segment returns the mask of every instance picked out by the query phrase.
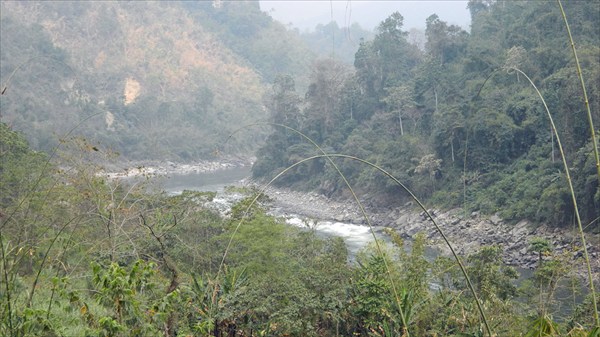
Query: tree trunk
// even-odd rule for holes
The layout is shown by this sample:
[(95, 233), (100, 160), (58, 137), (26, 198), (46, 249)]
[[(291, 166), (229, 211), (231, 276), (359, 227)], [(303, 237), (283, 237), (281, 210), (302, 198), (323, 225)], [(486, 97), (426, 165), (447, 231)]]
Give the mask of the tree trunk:
[(403, 136), (404, 132), (403, 131), (403, 126), (402, 117), (400, 111), (398, 113), (399, 119), (399, 123), (401, 136)]
[(555, 155), (554, 138), (554, 133), (551, 127), (551, 141), (552, 149), (551, 154), (552, 158), (552, 163), (556, 162), (555, 161)]

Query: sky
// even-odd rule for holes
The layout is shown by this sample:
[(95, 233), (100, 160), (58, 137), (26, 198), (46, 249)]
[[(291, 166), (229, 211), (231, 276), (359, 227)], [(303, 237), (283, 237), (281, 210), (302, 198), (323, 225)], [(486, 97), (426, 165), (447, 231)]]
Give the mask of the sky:
[(470, 22), (470, 16), (467, 6), (468, 1), (450, 0), (443, 1), (423, 0), (389, 0), (385, 1), (377, 0), (273, 0), (260, 0), (261, 9), (269, 14), (275, 19), (285, 24), (291, 24), (302, 31), (311, 30), (318, 24), (327, 24), (333, 19), (341, 26), (347, 26), (355, 22), (359, 23), (363, 29), (372, 30), (382, 21), (397, 10), (404, 18), (404, 30), (408, 31), (412, 28), (425, 29), (425, 19), (432, 14), (437, 14), (441, 20), (460, 26), (464, 29), (469, 30)]

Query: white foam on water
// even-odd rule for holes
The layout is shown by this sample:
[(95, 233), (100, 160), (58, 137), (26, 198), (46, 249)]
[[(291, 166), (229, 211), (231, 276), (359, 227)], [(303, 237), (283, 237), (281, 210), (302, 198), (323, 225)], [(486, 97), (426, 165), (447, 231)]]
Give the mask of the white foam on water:
[(287, 224), (300, 228), (313, 230), (318, 234), (328, 237), (339, 237), (343, 239), (351, 256), (355, 256), (361, 249), (374, 240), (373, 236), (368, 226), (349, 223), (326, 221), (317, 221), (316, 223), (312, 220), (306, 220), (297, 215), (287, 215), (285, 218)]

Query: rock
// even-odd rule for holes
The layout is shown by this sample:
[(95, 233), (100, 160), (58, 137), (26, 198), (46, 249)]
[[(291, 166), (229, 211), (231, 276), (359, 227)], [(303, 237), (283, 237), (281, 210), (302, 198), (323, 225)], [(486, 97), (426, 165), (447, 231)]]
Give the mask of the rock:
[[(435, 215), (436, 222), (441, 226), (456, 250), (468, 254), (474, 253), (482, 245), (499, 244), (504, 248), (503, 257), (508, 263), (526, 268), (536, 267), (537, 263), (537, 255), (529, 252), (529, 240), (534, 236), (539, 236), (547, 238), (553, 243), (557, 251), (570, 251), (569, 237), (565, 230), (540, 226), (538, 230), (533, 230), (533, 226), (526, 220), (519, 221), (515, 226), (507, 225), (497, 213), (485, 219), (481, 218), (481, 212), (465, 213), (464, 209), (454, 209), (447, 211), (430, 209)], [(319, 194), (309, 193), (297, 193), (290, 191), (281, 192), (274, 188), (270, 194), (277, 197), (279, 203), (283, 208), (294, 209), (295, 213), (319, 219), (360, 224), (365, 222), (353, 201), (331, 200)], [(444, 254), (450, 253), (424, 212), (412, 208), (412, 202), (407, 202), (404, 207), (384, 208), (375, 205), (367, 208), (367, 214), (374, 225), (380, 224), (387, 227), (392, 227), (402, 238), (409, 239), (422, 231), (428, 239), (433, 239)], [(597, 261), (600, 256), (600, 252), (594, 245), (590, 245), (590, 256), (592, 261)], [(600, 263), (596, 262), (594, 266), (594, 274), (600, 267)], [(574, 258), (580, 258), (581, 252), (573, 253)]]
[(498, 225), (502, 223), (502, 219), (498, 216), (497, 212), (496, 214), (492, 215), (489, 220), (494, 225)]
[(362, 216), (355, 216), (350, 219), (350, 222), (356, 224), (361, 224), (366, 223), (366, 222), (365, 218), (361, 215)]
[(464, 214), (464, 211), (460, 208), (455, 208), (446, 212), (447, 216), (452, 216), (459, 217)]
[(395, 222), (397, 226), (402, 226), (408, 223), (410, 223), (409, 219), (410, 219), (409, 215), (405, 214), (404, 214), (397, 218)]
[(530, 234), (529, 223), (527, 220), (521, 220), (514, 226), (511, 232), (512, 232), (513, 236), (522, 237), (528, 234)]

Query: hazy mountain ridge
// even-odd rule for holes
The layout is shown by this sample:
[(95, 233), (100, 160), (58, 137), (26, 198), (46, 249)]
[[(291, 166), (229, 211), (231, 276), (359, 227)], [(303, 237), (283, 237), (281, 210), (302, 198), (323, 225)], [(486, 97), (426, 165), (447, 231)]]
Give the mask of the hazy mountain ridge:
[[(20, 63), (32, 57), (12, 78), (2, 102), (2, 119), (27, 133), (34, 146), (47, 149), (54, 135), (65, 132), (65, 123), (72, 127), (84, 116), (100, 114), (81, 126), (86, 135), (111, 146), (129, 156), (178, 157), (185, 159), (205, 156), (232, 131), (230, 124), (238, 126), (264, 117), (261, 99), (264, 88), (261, 77), (246, 61), (228, 48), (213, 34), (207, 31), (177, 3), (65, 2), (2, 2), (2, 71), (1, 78), (3, 85)], [(258, 140), (255, 134), (234, 144), (235, 150), (246, 150)], [(37, 32), (41, 46), (31, 48), (31, 29)], [(45, 78), (54, 78), (48, 85), (59, 83), (56, 89), (49, 90), (38, 85), (46, 82)], [(53, 129), (55, 123), (46, 123), (57, 118), (64, 121), (63, 126)], [(185, 147), (185, 152), (178, 153), (173, 147)], [(166, 140), (159, 144), (156, 139), (159, 135)], [(33, 119), (44, 125), (31, 125)], [(16, 39), (24, 43), (17, 46)], [(41, 64), (53, 66), (39, 68)], [(51, 52), (62, 54), (58, 57)]]

